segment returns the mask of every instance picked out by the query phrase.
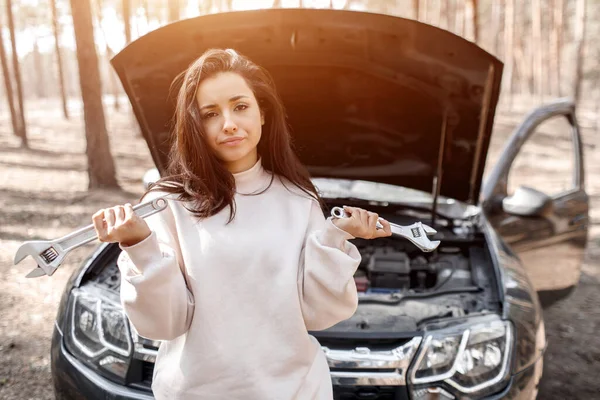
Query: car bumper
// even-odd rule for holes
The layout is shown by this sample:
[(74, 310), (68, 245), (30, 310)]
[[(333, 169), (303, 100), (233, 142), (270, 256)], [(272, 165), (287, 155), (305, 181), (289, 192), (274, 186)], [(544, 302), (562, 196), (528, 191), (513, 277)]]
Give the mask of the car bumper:
[[(56, 400), (84, 399), (97, 400), (154, 400), (152, 393), (127, 387), (109, 380), (96, 373), (70, 354), (65, 347), (61, 332), (55, 326), (51, 348), (51, 366)], [(488, 398), (488, 400), (506, 399), (511, 400), (532, 400), (536, 397), (542, 370), (542, 359), (540, 358), (536, 363), (518, 374), (512, 376), (506, 389), (502, 392)], [(406, 387), (368, 387), (334, 386), (334, 400), (370, 399), (375, 400), (409, 400)]]

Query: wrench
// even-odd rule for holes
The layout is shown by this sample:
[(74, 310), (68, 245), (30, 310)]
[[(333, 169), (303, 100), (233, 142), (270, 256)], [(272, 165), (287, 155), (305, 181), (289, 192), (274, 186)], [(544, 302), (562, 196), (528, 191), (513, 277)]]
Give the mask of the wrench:
[[(438, 232), (429, 226), (419, 221), (407, 226), (397, 225), (399, 224), (390, 223), (392, 234), (398, 235), (407, 239), (418, 247), (422, 252), (430, 252), (436, 249), (439, 245), (441, 241), (432, 241), (427, 237), (433, 235)], [(334, 207), (331, 211), (331, 216), (335, 218), (346, 218), (350, 216), (342, 207)], [(383, 225), (378, 220), (377, 225), (377, 229), (383, 229)]]
[[(25, 277), (32, 278), (46, 275), (51, 276), (61, 264), (67, 253), (72, 250), (96, 239), (97, 235), (93, 224), (89, 225), (53, 241), (28, 241), (22, 244), (18, 249), (14, 257), (14, 266), (30, 255), (36, 261), (38, 266)], [(157, 198), (137, 205), (133, 207), (135, 214), (142, 218), (145, 218), (163, 210), (167, 207), (167, 200), (163, 197)]]

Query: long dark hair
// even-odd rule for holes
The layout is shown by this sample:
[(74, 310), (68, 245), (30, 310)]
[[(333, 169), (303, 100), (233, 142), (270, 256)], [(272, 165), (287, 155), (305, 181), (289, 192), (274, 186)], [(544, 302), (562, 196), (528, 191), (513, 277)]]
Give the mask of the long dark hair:
[(186, 207), (195, 217), (205, 218), (213, 215), (230, 206), (230, 223), (235, 215), (235, 181), (231, 172), (221, 163), (207, 143), (196, 98), (198, 87), (202, 81), (222, 72), (234, 72), (243, 77), (254, 94), (265, 117), (261, 138), (257, 148), (263, 167), (272, 173), (286, 179), (322, 205), (323, 203), (310, 179), (308, 171), (293, 151), (289, 129), (283, 104), (276, 90), (274, 82), (268, 71), (232, 49), (210, 49), (203, 54), (175, 79), (174, 83), (182, 81), (177, 98), (173, 131), (174, 139), (170, 150), (169, 161), (165, 175), (149, 187), (142, 197), (152, 191), (159, 191), (178, 195), (178, 199), (186, 203)]

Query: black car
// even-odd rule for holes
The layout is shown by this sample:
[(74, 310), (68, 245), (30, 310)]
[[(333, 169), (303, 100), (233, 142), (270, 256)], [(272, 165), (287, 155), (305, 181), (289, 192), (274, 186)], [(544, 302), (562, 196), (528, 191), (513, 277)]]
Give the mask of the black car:
[[(419, 22), (391, 16), (339, 10), (277, 9), (208, 15), (171, 24), (150, 33), (129, 45), (112, 61), (131, 102), (159, 174), (165, 170), (170, 140), (169, 128), (175, 104), (169, 87), (176, 75), (207, 48), (234, 48), (269, 70), (285, 103), (296, 149), (329, 207), (354, 204), (376, 212), (388, 220), (405, 226), (420, 220), (436, 229), (440, 247), (426, 254), (405, 240), (392, 237), (368, 241), (354, 239), (364, 259), (355, 277), (360, 293), (358, 309), (353, 317), (315, 335), (328, 359), (336, 399), (535, 399), (546, 346), (541, 304), (566, 296), (577, 284), (587, 238), (589, 201), (584, 188), (583, 151), (573, 103), (563, 99), (533, 111), (508, 141), (483, 185), (483, 176), (500, 89), (503, 64), (478, 46), (453, 34)], [(120, 305), (119, 293), (120, 277), (116, 262), (120, 249), (116, 244), (102, 244), (72, 276), (61, 300), (52, 342), (52, 372), (57, 399), (150, 399), (154, 360), (159, 344), (134, 333)], [(514, 163), (524, 145), (540, 136), (539, 126), (558, 119), (564, 123), (563, 142), (573, 160), (563, 187), (544, 192), (526, 185), (511, 187)]]

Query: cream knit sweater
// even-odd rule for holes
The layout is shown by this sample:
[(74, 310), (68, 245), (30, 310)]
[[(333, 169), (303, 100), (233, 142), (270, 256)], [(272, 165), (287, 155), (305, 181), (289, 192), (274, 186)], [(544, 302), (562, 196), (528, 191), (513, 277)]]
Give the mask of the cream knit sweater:
[[(209, 218), (197, 221), (174, 196), (168, 195), (168, 208), (146, 219), (153, 233), (141, 243), (122, 249), (118, 264), (122, 275), (121, 300), (130, 322), (141, 336), (161, 341), (154, 372), (152, 388), (156, 399), (212, 399), (277, 400), (332, 399), (332, 387), (327, 361), (316, 339), (307, 330), (322, 330), (350, 317), (357, 308), (357, 295), (353, 275), (360, 262), (360, 254), (354, 245), (346, 240), (354, 238), (326, 219), (318, 204), (289, 183), (276, 177), (267, 192), (254, 196), (243, 195), (267, 188), (272, 175), (263, 168), (260, 159), (251, 169), (234, 175), (236, 184), (236, 218), (228, 226), (229, 208)], [(143, 200), (163, 195), (152, 193)]]

